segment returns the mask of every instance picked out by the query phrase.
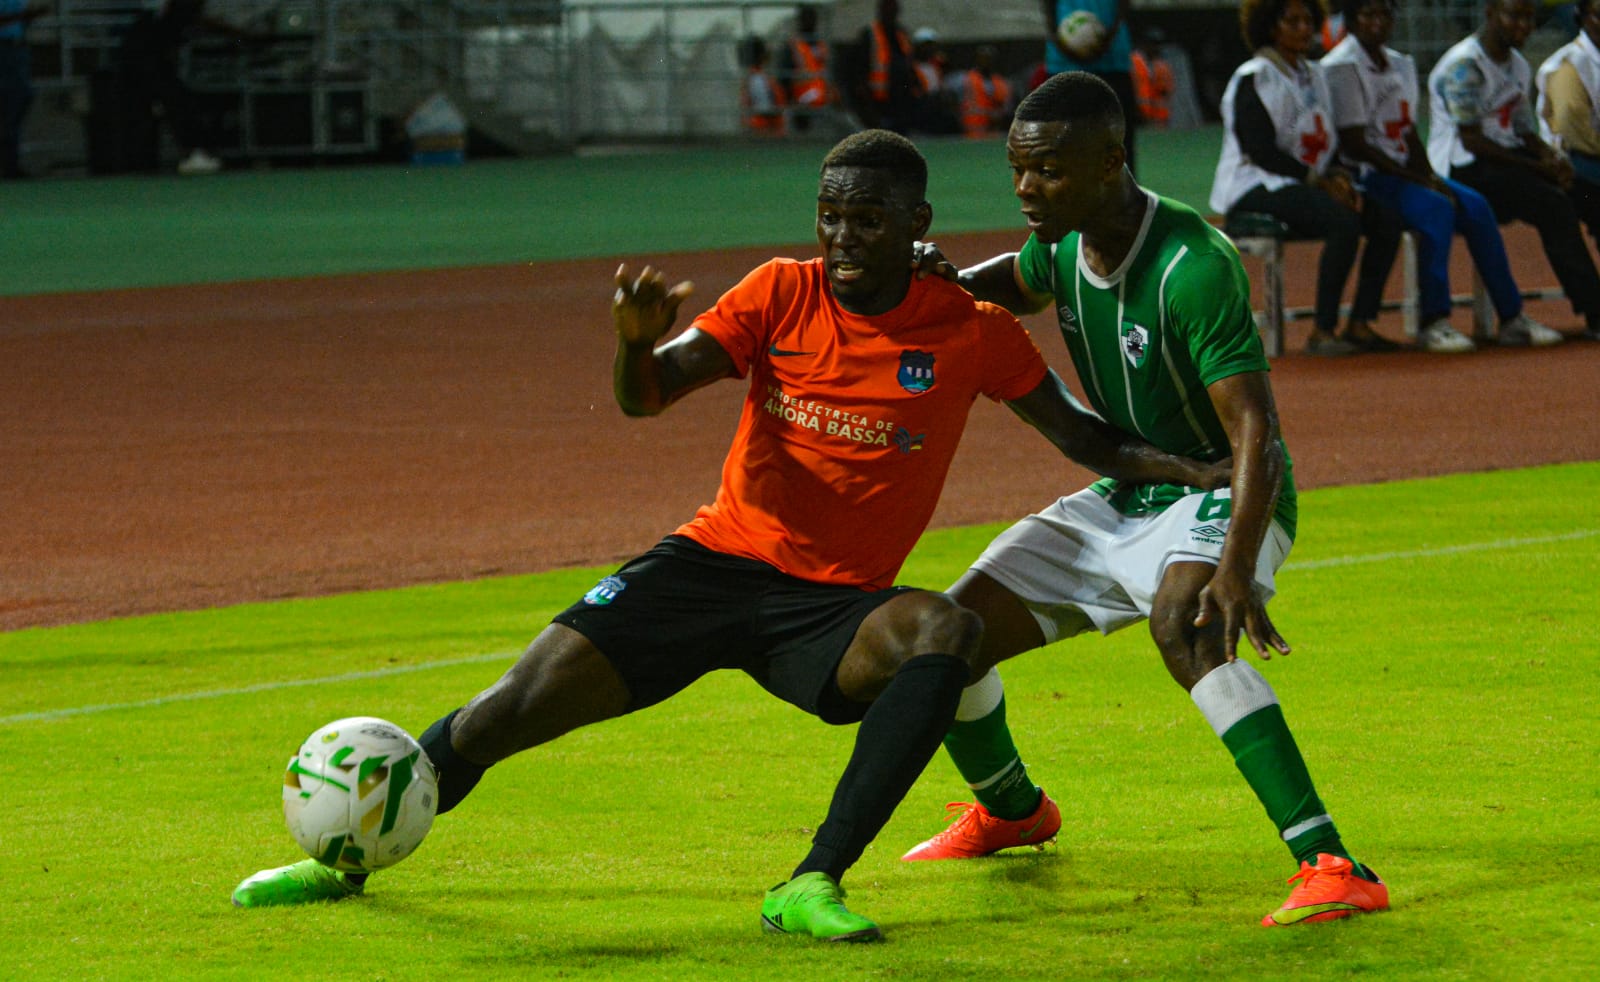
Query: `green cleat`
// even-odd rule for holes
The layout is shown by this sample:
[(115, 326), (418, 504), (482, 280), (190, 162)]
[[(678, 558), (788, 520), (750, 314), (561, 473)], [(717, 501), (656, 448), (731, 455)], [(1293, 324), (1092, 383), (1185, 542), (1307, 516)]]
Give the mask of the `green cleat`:
[(307, 859), (290, 865), (261, 871), (242, 881), (231, 895), (234, 906), (251, 908), (256, 907), (294, 905), (316, 902), (340, 900), (362, 894), (363, 885), (351, 882), (344, 874), (313, 859)]
[(836, 942), (863, 942), (881, 940), (883, 935), (876, 924), (847, 910), (842, 903), (846, 891), (825, 873), (811, 872), (776, 886), (767, 892), (762, 907), (762, 926), (768, 932), (791, 934), (806, 934), (822, 940)]

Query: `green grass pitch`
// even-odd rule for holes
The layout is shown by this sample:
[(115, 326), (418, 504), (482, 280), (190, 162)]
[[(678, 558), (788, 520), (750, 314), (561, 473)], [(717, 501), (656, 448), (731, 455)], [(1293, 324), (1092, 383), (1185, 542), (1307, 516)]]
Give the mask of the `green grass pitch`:
[[(415, 731), (493, 679), (542, 624), (602, 572), (586, 570), (0, 634), (0, 879), (0, 978), (625, 979), (901, 979), (1580, 978), (1600, 964), (1600, 890), (1595, 887), (1600, 671), (1594, 608), (1600, 576), (1600, 464), (1583, 464), (1308, 492), (1300, 534), (1271, 610), (1295, 653), (1264, 665), (1347, 842), (1391, 882), (1395, 910), (1382, 916), (1279, 932), (1256, 925), (1283, 897), (1291, 861), (1209, 728), (1161, 669), (1142, 628), (1066, 642), (1006, 667), (1012, 719), (1032, 771), (1061, 803), (1067, 822), (1056, 848), (961, 864), (900, 864), (898, 853), (940, 827), (943, 805), (965, 791), (941, 754), (847, 881), (853, 906), (886, 928), (885, 945), (841, 949), (762, 934), (759, 896), (801, 857), (853, 737), (768, 698), (742, 676), (713, 676), (664, 706), (580, 732), (505, 763), (405, 861), (356, 901), (298, 909), (236, 911), (227, 895), (244, 874), (299, 857), (280, 817), (280, 771), (305, 734), (340, 715), (383, 715)], [(944, 587), (999, 527), (929, 533), (905, 570), (904, 581)]]

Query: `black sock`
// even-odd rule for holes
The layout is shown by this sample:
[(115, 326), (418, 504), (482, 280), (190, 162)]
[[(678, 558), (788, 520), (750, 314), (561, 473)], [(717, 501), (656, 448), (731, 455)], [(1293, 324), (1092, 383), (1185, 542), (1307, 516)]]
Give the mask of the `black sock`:
[(460, 756), (454, 748), (450, 739), (451, 725), (460, 708), (444, 716), (429, 727), (418, 740), (437, 772), (439, 797), (437, 814), (444, 814), (458, 805), (477, 784), (487, 769)]
[(838, 881), (869, 845), (936, 752), (952, 721), (970, 670), (966, 662), (948, 654), (925, 654), (906, 661), (861, 721), (850, 761), (838, 783), (827, 816), (814, 837), (812, 850), (792, 875), (821, 871)]

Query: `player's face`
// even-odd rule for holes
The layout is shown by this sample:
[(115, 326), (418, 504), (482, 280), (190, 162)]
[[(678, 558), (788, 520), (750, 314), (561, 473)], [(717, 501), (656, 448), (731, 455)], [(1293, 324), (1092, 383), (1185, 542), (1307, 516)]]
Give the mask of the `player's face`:
[(1058, 122), (1016, 121), (1010, 129), (1007, 142), (1007, 154), (1012, 173), (1014, 190), (1029, 228), (1042, 242), (1057, 242), (1073, 231), (1080, 231), (1106, 208), (1109, 193), (1122, 169), (1122, 147), (1104, 127), (1080, 124), (1075, 131), (1069, 124)]
[(1490, 0), (1486, 12), (1486, 22), (1489, 29), (1503, 43), (1514, 48), (1522, 47), (1535, 27), (1536, 11), (1533, 0)]
[(1298, 59), (1309, 51), (1315, 29), (1315, 23), (1309, 7), (1301, 0), (1291, 0), (1283, 8), (1278, 20), (1273, 25), (1270, 36), (1273, 46), (1285, 55)]
[(1351, 32), (1364, 48), (1372, 49), (1386, 44), (1392, 35), (1394, 20), (1394, 9), (1390, 0), (1375, 0), (1362, 5), (1358, 10), (1353, 22), (1350, 26)]
[(831, 289), (842, 307), (853, 313), (870, 316), (890, 311), (904, 299), (911, 280), (912, 249), (916, 241), (925, 235), (931, 222), (931, 208), (924, 202), (910, 200), (912, 194), (896, 186), (887, 171), (856, 167), (833, 167), (822, 172), (818, 197), (816, 227)]

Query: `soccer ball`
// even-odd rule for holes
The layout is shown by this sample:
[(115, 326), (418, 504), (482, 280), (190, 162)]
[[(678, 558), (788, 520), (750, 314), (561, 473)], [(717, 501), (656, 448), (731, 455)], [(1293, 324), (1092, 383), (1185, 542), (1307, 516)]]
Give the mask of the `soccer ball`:
[(346, 872), (369, 872), (391, 866), (412, 853), (427, 835), (436, 812), (438, 796), (436, 771), (419, 744), (400, 727), (374, 717), (352, 717), (331, 722), (312, 733), (289, 762), (284, 777), (283, 812), (291, 834), (306, 852), (323, 864)]
[(1095, 14), (1086, 10), (1079, 10), (1071, 13), (1058, 23), (1057, 34), (1063, 47), (1077, 60), (1086, 60), (1089, 53), (1102, 41), (1106, 34), (1105, 26)]

